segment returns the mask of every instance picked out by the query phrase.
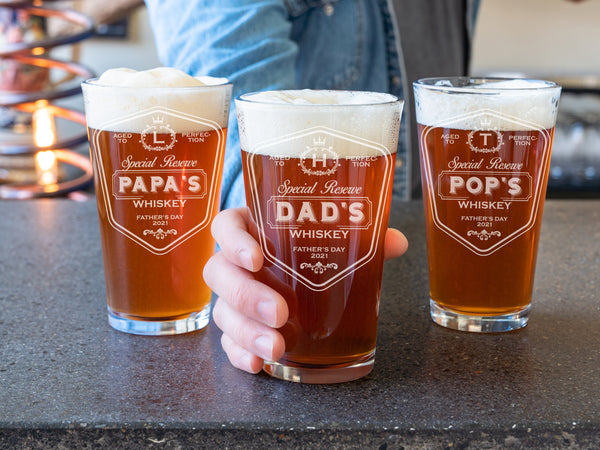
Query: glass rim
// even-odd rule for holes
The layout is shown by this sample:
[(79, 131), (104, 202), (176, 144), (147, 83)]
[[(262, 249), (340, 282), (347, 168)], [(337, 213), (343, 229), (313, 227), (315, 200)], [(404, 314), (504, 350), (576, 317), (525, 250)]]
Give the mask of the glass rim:
[[(273, 89), (275, 90), (255, 91), (242, 94), (235, 98), (236, 104), (244, 104), (251, 105), (288, 108), (340, 108), (357, 107), (380, 106), (399, 104), (403, 104), (404, 100), (390, 93), (369, 91), (353, 90), (319, 89)], [(378, 96), (388, 98), (384, 101), (357, 103), (293, 103), (268, 100), (267, 101), (251, 99), (251, 98), (268, 92), (279, 92), (300, 93), (304, 91), (330, 93), (366, 94), (368, 95), (372, 94)]]
[(142, 91), (143, 90), (163, 91), (174, 90), (204, 90), (221, 88), (233, 85), (233, 82), (226, 78), (210, 77), (216, 80), (223, 80), (223, 82), (216, 84), (210, 84), (194, 86), (124, 86), (98, 83), (99, 77), (95, 77), (84, 80), (81, 84), (83, 86), (89, 86), (101, 88), (110, 88), (120, 90)]
[[(413, 82), (413, 87), (442, 92), (455, 93), (469, 93), (480, 94), (520, 92), (533, 92), (557, 89), (562, 89), (558, 83), (552, 81), (534, 78), (518, 77), (453, 76), (451, 77), (429, 77), (419, 79)], [(532, 84), (528, 86), (521, 83), (515, 86), (493, 86), (486, 87), (486, 84), (508, 82), (514, 81), (520, 81)], [(443, 84), (440, 83), (447, 82)]]

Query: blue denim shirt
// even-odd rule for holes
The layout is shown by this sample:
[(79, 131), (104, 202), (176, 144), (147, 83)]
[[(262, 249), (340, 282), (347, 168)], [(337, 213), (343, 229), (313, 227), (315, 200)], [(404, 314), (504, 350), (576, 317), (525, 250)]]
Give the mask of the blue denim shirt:
[[(168, 66), (173, 66), (194, 75), (198, 74), (229, 78), (233, 83), (233, 99), (246, 92), (270, 89), (292, 89), (299, 88), (365, 90), (391, 93), (401, 98), (409, 87), (403, 84), (403, 73), (395, 19), (391, 10), (391, 2), (385, 0), (146, 0), (161, 62)], [(222, 208), (245, 205), (241, 158), (235, 108), (232, 103), (229, 124), (222, 193)], [(394, 182), (394, 192), (397, 197), (407, 198), (407, 165), (408, 149), (405, 114), (403, 114)]]

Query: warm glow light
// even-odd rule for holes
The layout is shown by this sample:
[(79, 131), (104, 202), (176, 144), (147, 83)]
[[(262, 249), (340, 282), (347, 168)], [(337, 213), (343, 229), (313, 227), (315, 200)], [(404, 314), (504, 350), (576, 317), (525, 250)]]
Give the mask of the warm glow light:
[(57, 184), (58, 179), (58, 166), (56, 156), (52, 150), (37, 152), (35, 158), (38, 184), (45, 186)]
[(47, 147), (53, 145), (55, 142), (55, 127), (54, 118), (50, 108), (47, 105), (47, 101), (40, 101), (35, 104), (40, 106), (32, 115), (32, 122), (34, 142), (39, 147)]
[[(32, 115), (33, 138), (36, 146), (42, 148), (52, 146), (55, 142), (56, 137), (54, 117), (47, 101), (41, 100), (36, 103), (37, 108)], [(38, 183), (45, 186), (57, 183), (58, 175), (58, 168), (56, 156), (52, 150), (38, 152), (35, 157), (36, 165), (36, 170), (38, 178)]]
[(51, 169), (56, 163), (56, 157), (53, 151), (47, 150), (49, 151), (41, 151), (36, 154), (36, 161), (38, 166), (41, 171), (47, 171)]

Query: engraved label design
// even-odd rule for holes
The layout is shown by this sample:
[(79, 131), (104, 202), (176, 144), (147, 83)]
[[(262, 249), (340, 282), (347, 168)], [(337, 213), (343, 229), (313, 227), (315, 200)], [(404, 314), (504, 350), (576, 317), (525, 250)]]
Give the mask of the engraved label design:
[[(165, 117), (161, 115), (152, 116), (152, 124), (147, 125), (141, 134), (140, 141), (145, 148), (150, 151), (164, 151), (171, 150), (177, 141), (175, 131), (165, 121)], [(167, 137), (158, 137), (162, 135)]]
[(159, 230), (147, 230), (149, 229), (144, 230), (143, 235), (152, 235), (158, 239), (163, 239), (167, 236), (173, 234), (171, 235), (176, 235), (177, 231), (174, 229), (164, 230), (161, 228), (157, 229)]
[(491, 238), (489, 237), (495, 236), (500, 237), (501, 235), (502, 234), (498, 231), (487, 232), (485, 229), (481, 231), (469, 230), (467, 234), (469, 236), (476, 236), (481, 240), (486, 240), (486, 241)]
[(336, 172), (339, 165), (338, 156), (333, 150), (332, 145), (327, 145), (327, 141), (325, 137), (312, 137), (312, 145), (307, 145), (306, 150), (302, 153), (299, 164), (303, 172), (309, 175), (330, 175)]
[[(421, 126), (422, 170), (428, 186), (425, 200), (430, 203), (433, 222), (438, 228), (476, 254), (482, 256), (490, 255), (530, 230), (535, 224), (540, 202), (545, 192), (544, 178), (548, 171), (549, 157), (552, 136), (551, 131), (532, 123), (493, 111), (484, 109), (449, 119), (434, 126)], [(453, 128), (456, 123), (478, 124), (482, 128), (467, 130)], [(502, 128), (492, 126), (502, 122)]]
[[(258, 226), (260, 243), (266, 260), (313, 291), (326, 290), (372, 260), (387, 224), (382, 223), (390, 190), (394, 155), (383, 145), (323, 126), (319, 126), (261, 143), (251, 152), (243, 152), (248, 174), (246, 182), (251, 189), (249, 203)], [(282, 155), (287, 148), (300, 149), (295, 157)]]
[(468, 136), (468, 143), (471, 150), (475, 152), (488, 153), (497, 152), (500, 148), (502, 144), (502, 134), (492, 128), (492, 121), (486, 116), (482, 116), (480, 120), (480, 128), (476, 130), (471, 131)]
[(334, 263), (323, 264), (320, 262), (318, 262), (314, 264), (306, 263), (301, 263), (300, 268), (303, 269), (307, 268), (311, 269), (314, 273), (321, 274), (325, 272), (326, 270), (331, 269), (337, 269), (338, 265)]
[[(127, 116), (118, 118), (97, 129), (90, 129), (92, 157), (96, 159), (98, 168), (95, 174), (105, 204), (108, 221), (112, 227), (150, 252), (157, 255), (166, 254), (192, 237), (210, 223), (211, 215), (218, 201), (217, 183), (223, 160), (225, 131), (213, 121), (158, 106)], [(139, 130), (135, 132), (111, 131), (116, 130)], [(197, 131), (179, 132), (180, 129)]]

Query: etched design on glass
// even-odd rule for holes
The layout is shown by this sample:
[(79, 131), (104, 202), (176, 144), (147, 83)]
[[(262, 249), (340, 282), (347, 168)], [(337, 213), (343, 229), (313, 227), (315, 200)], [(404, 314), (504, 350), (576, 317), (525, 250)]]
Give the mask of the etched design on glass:
[(313, 272), (317, 274), (321, 274), (328, 270), (329, 269), (334, 269), (334, 270), (338, 268), (338, 265), (334, 263), (329, 263), (325, 265), (320, 262), (318, 262), (314, 264), (308, 263), (301, 263), (300, 268), (303, 269), (307, 268), (312, 270)]
[[(547, 171), (552, 138), (551, 131), (535, 123), (488, 109), (481, 109), (466, 113), (423, 128), (419, 138), (422, 150), (423, 176), (429, 189), (427, 195), (433, 222), (439, 229), (476, 254), (482, 256), (490, 255), (507, 245), (533, 228), (544, 193), (544, 175)], [(472, 154), (466, 155), (458, 153), (457, 139), (466, 139), (458, 135), (465, 136)], [(484, 227), (497, 228), (498, 235), (489, 230), (473, 231), (471, 222), (482, 223)], [(442, 139), (446, 150), (442, 157), (437, 151), (433, 139)], [(469, 131), (452, 127), (462, 123), (473, 124), (479, 129)], [(501, 129), (494, 123), (503, 123), (505, 129)], [(460, 218), (459, 222), (452, 221), (456, 217)], [(537, 157), (527, 159), (530, 154)]]
[(151, 230), (147, 229), (143, 231), (143, 236), (151, 235), (160, 240), (164, 239), (166, 236), (171, 235), (177, 235), (177, 231), (174, 229), (164, 230), (161, 228), (157, 229), (159, 230)]
[[(177, 141), (175, 131), (165, 121), (165, 117), (160, 115), (156, 115), (152, 117), (152, 124), (147, 125), (143, 131), (142, 130), (140, 141), (146, 150), (151, 151), (167, 151), (172, 149)], [(165, 133), (169, 135), (168, 140), (164, 137)]]
[(339, 166), (338, 155), (333, 149), (333, 145), (327, 145), (326, 137), (313, 137), (312, 145), (307, 145), (306, 150), (302, 153), (299, 165), (304, 173), (308, 175), (325, 176), (334, 174)]
[[(503, 143), (503, 136), (498, 130), (490, 127), (491, 122), (487, 117), (481, 120), (482, 129), (472, 130), (468, 136), (468, 144), (472, 151), (480, 153), (489, 153), (498, 152)], [(481, 148), (474, 144), (475, 141), (481, 141)]]
[[(391, 152), (383, 145), (348, 133), (322, 126), (315, 126), (259, 143), (245, 158), (248, 169), (248, 179), (259, 236), (265, 259), (313, 291), (324, 291), (372, 260), (377, 253), (379, 237), (385, 231), (383, 218), (389, 193), (387, 187), (393, 175)], [(370, 155), (369, 158), (381, 158), (380, 180), (373, 188), (373, 198), (362, 195), (362, 188), (352, 190), (347, 186), (338, 186), (338, 180), (319, 179), (321, 174), (303, 171), (305, 175), (315, 176), (314, 185), (308, 183), (303, 186), (299, 196), (287, 191), (287, 180), (283, 180), (280, 189), (280, 195), (274, 195), (265, 200), (260, 198), (261, 181), (256, 171), (260, 164), (260, 155), (270, 155), (279, 147), (291, 147), (299, 142), (303, 145), (299, 162), (293, 162), (294, 166), (317, 172), (321, 171), (339, 174), (340, 168), (346, 164), (352, 168), (360, 167), (361, 161), (342, 156), (332, 149), (348, 146), (353, 149), (352, 156)], [(361, 253), (356, 255), (356, 260), (351, 264), (344, 265), (332, 263), (304, 263), (299, 266), (278, 256), (277, 252), (269, 243), (271, 230), (290, 230), (291, 239), (336, 239), (343, 240), (339, 247), (347, 246), (351, 231), (372, 229)], [(269, 159), (279, 172), (286, 166), (285, 159)], [(316, 229), (315, 225), (319, 219), (324, 220), (331, 229)], [(337, 188), (344, 189), (344, 193), (335, 192)]]
[[(99, 187), (102, 191), (108, 221), (111, 226), (155, 255), (165, 255), (211, 224), (211, 212), (219, 194), (217, 187), (223, 160), (225, 133), (217, 122), (161, 106), (156, 106), (125, 116), (121, 116), (103, 124), (91, 134), (92, 145), (91, 150), (100, 170), (96, 173)], [(190, 155), (189, 161), (180, 161), (179, 148), (193, 141), (176, 131), (168, 124), (190, 130), (202, 130), (203, 135), (210, 134), (214, 140), (215, 158), (208, 166), (200, 167), (201, 161)], [(145, 145), (134, 155), (129, 153), (119, 162), (120, 168), (116, 166), (109, 170), (110, 158), (99, 150), (104, 144), (100, 142), (104, 131), (113, 134), (117, 146), (128, 145), (127, 141), (135, 135), (135, 141), (157, 147), (152, 149)], [(152, 216), (164, 214), (164, 208), (180, 208), (179, 213), (169, 214), (170, 220), (178, 221), (176, 233), (160, 230), (145, 229), (139, 220), (167, 220), (166, 214), (159, 219)], [(119, 214), (119, 202), (132, 202), (134, 207), (144, 212), (137, 218)], [(140, 128), (140, 136), (130, 133), (114, 132), (115, 129), (123, 130)], [(142, 131), (140, 122), (147, 124)], [(146, 152), (152, 152), (148, 157)]]
[(474, 236), (478, 237), (481, 241), (485, 241), (489, 240), (492, 236), (501, 237), (501, 233), (499, 231), (495, 231), (489, 232), (487, 230), (483, 230), (479, 232), (474, 230), (469, 230), (467, 234), (469, 236)]

